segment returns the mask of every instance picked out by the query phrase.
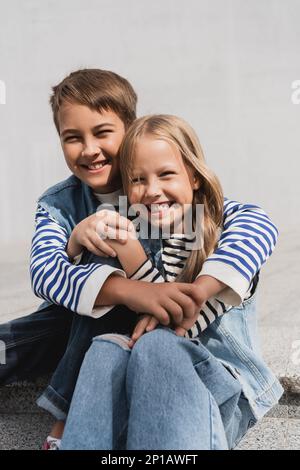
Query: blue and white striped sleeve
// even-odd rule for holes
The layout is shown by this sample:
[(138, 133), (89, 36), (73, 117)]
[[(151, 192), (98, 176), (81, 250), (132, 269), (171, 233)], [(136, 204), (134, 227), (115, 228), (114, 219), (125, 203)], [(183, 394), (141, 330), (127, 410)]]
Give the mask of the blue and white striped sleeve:
[(117, 268), (112, 267), (108, 265), (102, 265), (93, 263), (86, 265), (72, 264), (66, 252), (66, 247), (68, 240), (68, 235), (66, 229), (59, 224), (44, 208), (39, 205), (36, 214), (36, 227), (32, 242), (30, 266), (30, 271), (32, 287), (35, 295), (52, 303), (62, 306), (79, 314), (98, 318), (102, 316), (113, 308), (113, 306), (98, 307), (94, 308), (94, 304), (97, 296), (104, 282), (112, 273), (126, 277), (125, 272)]
[(155, 266), (149, 258), (147, 258), (141, 265), (130, 277), (131, 280), (140, 280), (145, 282), (160, 283), (165, 282), (165, 281), (163, 277)]
[(234, 306), (240, 304), (244, 299), (254, 276), (258, 273), (264, 263), (272, 253), (276, 244), (278, 235), (278, 231), (265, 212), (259, 206), (248, 204), (242, 204), (233, 200), (224, 199), (224, 212), (223, 229), (216, 250), (207, 258), (198, 276), (205, 275), (209, 275), (229, 286), (216, 296), (218, 300)]

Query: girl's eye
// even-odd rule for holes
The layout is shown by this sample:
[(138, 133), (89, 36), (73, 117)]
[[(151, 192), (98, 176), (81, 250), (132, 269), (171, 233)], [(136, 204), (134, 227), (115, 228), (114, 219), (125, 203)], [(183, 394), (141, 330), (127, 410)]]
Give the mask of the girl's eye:
[(139, 177), (135, 178), (132, 178), (131, 181), (132, 184), (136, 184), (142, 182), (143, 178)]
[(166, 171), (162, 173), (159, 175), (163, 177), (164, 176), (174, 175), (176, 173), (173, 171)]

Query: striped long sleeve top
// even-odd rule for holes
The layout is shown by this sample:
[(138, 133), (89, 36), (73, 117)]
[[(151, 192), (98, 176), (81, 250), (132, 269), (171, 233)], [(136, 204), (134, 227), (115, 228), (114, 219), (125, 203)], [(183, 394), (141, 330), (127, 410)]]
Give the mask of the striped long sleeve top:
[[(113, 306), (101, 307), (94, 307), (96, 298), (104, 282), (110, 274), (115, 273), (125, 277), (126, 273), (122, 270), (108, 265), (92, 263), (87, 265), (80, 264), (76, 265), (69, 259), (66, 250), (68, 235), (64, 227), (59, 224), (56, 219), (42, 207), (38, 205), (36, 215), (36, 227), (32, 242), (30, 269), (31, 280), (34, 293), (39, 297), (51, 303), (63, 306), (79, 314), (86, 315), (98, 318), (113, 308)], [(253, 278), (273, 251), (277, 237), (277, 230), (264, 211), (256, 206), (225, 199), (224, 204), (224, 213), (223, 230), (216, 250), (205, 262), (199, 275), (210, 275), (223, 282), (228, 286), (219, 296), (218, 300), (229, 305), (239, 305), (246, 296)]]
[[(161, 253), (164, 275), (158, 270), (150, 258), (144, 261), (141, 265), (130, 277), (130, 279), (156, 283), (169, 282), (173, 282), (181, 272), (190, 253), (190, 242), (193, 242), (195, 238), (187, 237), (181, 234), (172, 234), (169, 239), (163, 239)], [(199, 312), (197, 320), (192, 328), (186, 332), (186, 336), (190, 338), (196, 337), (210, 325), (214, 320), (230, 310), (232, 306), (224, 303), (216, 297), (211, 298), (204, 304)], [(252, 281), (245, 296), (245, 299), (249, 298), (252, 293)]]

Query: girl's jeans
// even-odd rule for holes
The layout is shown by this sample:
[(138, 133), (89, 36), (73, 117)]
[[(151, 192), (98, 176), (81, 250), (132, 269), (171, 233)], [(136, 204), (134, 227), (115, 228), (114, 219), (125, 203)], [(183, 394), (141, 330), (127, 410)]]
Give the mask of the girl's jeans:
[(161, 327), (142, 336), (131, 351), (127, 345), (126, 336), (109, 334), (96, 337), (85, 357), (79, 376), (67, 420), (62, 443), (62, 449), (93, 449), (110, 450), (127, 449), (131, 450), (196, 449), (229, 449), (234, 447), (252, 423), (253, 415), (246, 401), (242, 395), (239, 381), (197, 340), (192, 341), (177, 336), (168, 328)]

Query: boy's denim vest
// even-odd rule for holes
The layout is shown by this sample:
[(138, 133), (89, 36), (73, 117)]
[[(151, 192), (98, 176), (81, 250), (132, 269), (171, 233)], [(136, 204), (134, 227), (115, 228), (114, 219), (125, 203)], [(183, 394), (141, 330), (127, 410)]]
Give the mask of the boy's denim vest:
[[(252, 297), (214, 321), (201, 335), (199, 339), (214, 356), (219, 359), (242, 384), (244, 396), (248, 399), (255, 418), (259, 419), (278, 401), (283, 392), (281, 385), (262, 359), (259, 348), (256, 324), (256, 293)], [(45, 192), (37, 202), (64, 227), (69, 235), (79, 222), (90, 215), (95, 213), (100, 204), (93, 194), (91, 189), (74, 176), (56, 185)], [(151, 257), (158, 269), (162, 272), (161, 249), (161, 240), (144, 240), (140, 239), (147, 254)], [(109, 264), (116, 267), (120, 267), (117, 258), (97, 258), (86, 251), (81, 261), (82, 265), (94, 262)], [(40, 308), (50, 304), (44, 302)]]

